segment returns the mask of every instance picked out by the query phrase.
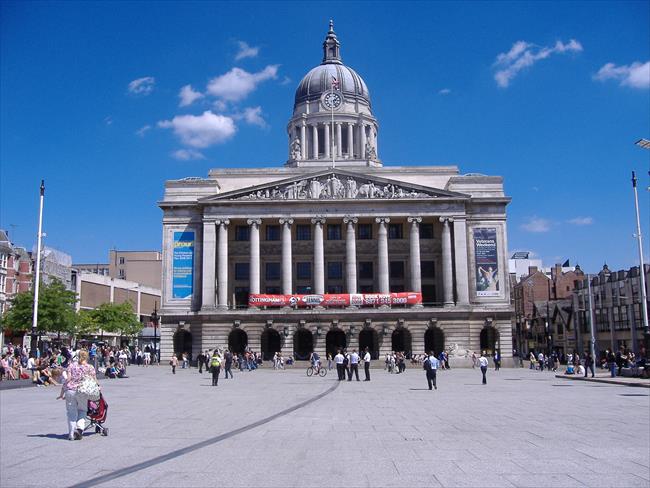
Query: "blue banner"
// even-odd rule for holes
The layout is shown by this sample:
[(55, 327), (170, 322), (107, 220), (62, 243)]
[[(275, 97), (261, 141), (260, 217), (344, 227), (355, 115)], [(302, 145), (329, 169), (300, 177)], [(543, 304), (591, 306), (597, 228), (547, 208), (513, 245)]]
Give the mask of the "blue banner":
[(187, 299), (191, 298), (193, 291), (193, 273), (194, 257), (195, 233), (187, 231), (185, 232), (174, 232), (173, 241), (172, 299)]

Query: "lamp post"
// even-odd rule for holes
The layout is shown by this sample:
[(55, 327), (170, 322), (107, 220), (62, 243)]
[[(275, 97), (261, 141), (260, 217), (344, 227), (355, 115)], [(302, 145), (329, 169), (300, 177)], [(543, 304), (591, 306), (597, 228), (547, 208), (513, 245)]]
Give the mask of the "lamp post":
[[(647, 294), (646, 289), (642, 239), (638, 200), (638, 195), (636, 185), (637, 182), (635, 172), (632, 172), (632, 180), (635, 203), (636, 219), (637, 228), (636, 231), (636, 236), (638, 244), (640, 267), (639, 266), (640, 278), (640, 287), (642, 320), (644, 325), (644, 341), (646, 352), (646, 359), (650, 359), (650, 331), (648, 321)], [(650, 149), (650, 140), (642, 138), (634, 143), (638, 146), (645, 149)], [(635, 334), (634, 329), (630, 333)]]
[(33, 317), (31, 333), (30, 350), (31, 354), (36, 354), (38, 345), (37, 332), (39, 295), (40, 279), (41, 254), (42, 238), (42, 230), (43, 210), (45, 186), (44, 185), (44, 180), (41, 180), (40, 191), (39, 216), (37, 240), (37, 253), (36, 272), (34, 286), (34, 296)]
[(593, 306), (592, 296), (591, 281), (591, 275), (587, 274), (588, 290), (589, 315), (590, 329), (590, 351), (592, 359), (595, 365), (596, 358), (595, 349), (595, 343), (596, 343), (594, 327), (595, 327), (594, 319)]
[(157, 329), (159, 318), (157, 311), (157, 302), (154, 302), (154, 310), (150, 316), (150, 320), (154, 329), (154, 360), (158, 365), (157, 340)]

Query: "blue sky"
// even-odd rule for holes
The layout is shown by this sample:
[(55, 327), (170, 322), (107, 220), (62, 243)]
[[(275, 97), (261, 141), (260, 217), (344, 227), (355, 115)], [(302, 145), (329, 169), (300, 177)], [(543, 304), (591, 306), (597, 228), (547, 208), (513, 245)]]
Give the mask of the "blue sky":
[(372, 3), (247, 3), (171, 2), (67, 3), (1, 2), (0, 7), (0, 227), (10, 230), (13, 242), (31, 247), (36, 235), (39, 181), (46, 179), (45, 243), (70, 253), (75, 262), (105, 262), (109, 249), (160, 249), (162, 212), (157, 208), (165, 180), (206, 174), (211, 167), (281, 166), (287, 156), (285, 127), (292, 110), (294, 90), (304, 74), (321, 61), (321, 46), (330, 16), (334, 19), (344, 62), (359, 72), (368, 85), (379, 123), (379, 155), (386, 164), (458, 164), (462, 173), (502, 174), (509, 197), (509, 249), (534, 251), (547, 264), (568, 259), (594, 272), (606, 261), (615, 270), (637, 263), (634, 211), (629, 172), (636, 170), (640, 177), (642, 218), (647, 247), (650, 228), (648, 195), (650, 152), (633, 146), (637, 138), (650, 138), (650, 2)]

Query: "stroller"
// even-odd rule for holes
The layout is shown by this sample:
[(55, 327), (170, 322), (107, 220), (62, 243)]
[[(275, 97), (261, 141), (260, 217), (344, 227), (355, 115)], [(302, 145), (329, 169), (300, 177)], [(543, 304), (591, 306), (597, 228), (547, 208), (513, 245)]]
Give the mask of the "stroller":
[(103, 436), (108, 436), (109, 432), (109, 429), (103, 425), (106, 420), (108, 408), (108, 405), (104, 399), (103, 395), (100, 392), (100, 396), (98, 400), (88, 400), (87, 416), (89, 421), (89, 423), (84, 430), (86, 430), (94, 426), (96, 433), (99, 433)]

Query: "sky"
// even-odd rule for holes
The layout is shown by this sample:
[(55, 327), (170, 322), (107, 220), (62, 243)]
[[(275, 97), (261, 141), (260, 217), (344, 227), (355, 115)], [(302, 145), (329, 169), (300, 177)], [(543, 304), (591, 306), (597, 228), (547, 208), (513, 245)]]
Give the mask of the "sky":
[(379, 123), (378, 146), (383, 165), (458, 165), (460, 172), (503, 176), (506, 194), (513, 199), (508, 208), (508, 245), (510, 252), (527, 250), (548, 265), (568, 259), (589, 272), (597, 272), (606, 262), (612, 270), (638, 265), (631, 170), (639, 175), (639, 199), (646, 254), (650, 240), (650, 152), (633, 145), (640, 138), (650, 139), (650, 2), (315, 2), (284, 3), (280, 2), (5, 2), (0, 2), (0, 227), (9, 231), (12, 242), (31, 249), (37, 235), (39, 183), (45, 178), (44, 243), (71, 254), (75, 262), (107, 262), (109, 249), (161, 249), (162, 212), (157, 206), (167, 180), (193, 176), (206, 177), (210, 168), (245, 167), (280, 167), (287, 159), (286, 125), (292, 113), (294, 92), (301, 78), (320, 61), (329, 19), (333, 18), (344, 61), (366, 80)]

